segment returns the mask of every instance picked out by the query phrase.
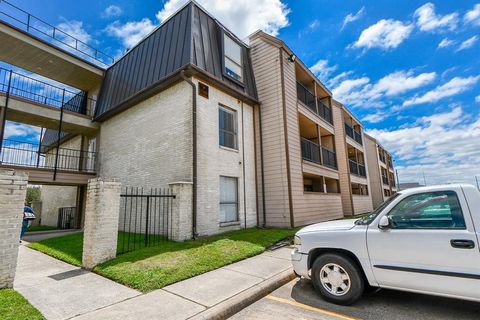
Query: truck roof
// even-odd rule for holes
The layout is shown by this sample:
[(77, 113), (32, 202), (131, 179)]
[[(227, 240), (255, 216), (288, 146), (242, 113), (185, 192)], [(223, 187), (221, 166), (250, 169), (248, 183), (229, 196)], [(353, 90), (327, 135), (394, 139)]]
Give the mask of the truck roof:
[(461, 188), (464, 189), (472, 189), (476, 190), (478, 189), (474, 186), (470, 184), (445, 184), (441, 185), (436, 185), (413, 188), (408, 189), (399, 191), (399, 193), (407, 195), (408, 194), (412, 194), (420, 192), (436, 191), (443, 190), (452, 190)]

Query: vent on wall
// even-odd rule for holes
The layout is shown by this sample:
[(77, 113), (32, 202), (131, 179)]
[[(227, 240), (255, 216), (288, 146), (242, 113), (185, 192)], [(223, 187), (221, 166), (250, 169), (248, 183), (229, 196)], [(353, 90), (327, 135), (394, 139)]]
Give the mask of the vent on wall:
[(208, 99), (209, 97), (209, 88), (206, 84), (200, 83), (199, 84), (199, 95), (203, 97)]

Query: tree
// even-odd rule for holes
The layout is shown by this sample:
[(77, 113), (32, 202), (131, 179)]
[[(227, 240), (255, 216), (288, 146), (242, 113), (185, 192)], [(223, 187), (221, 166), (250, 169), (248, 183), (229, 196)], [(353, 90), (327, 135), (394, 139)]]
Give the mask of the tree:
[(27, 190), (26, 200), (25, 200), (28, 206), (31, 206), (31, 203), (34, 201), (39, 201), (40, 199), (41, 193), (41, 189), (38, 187), (28, 187)]

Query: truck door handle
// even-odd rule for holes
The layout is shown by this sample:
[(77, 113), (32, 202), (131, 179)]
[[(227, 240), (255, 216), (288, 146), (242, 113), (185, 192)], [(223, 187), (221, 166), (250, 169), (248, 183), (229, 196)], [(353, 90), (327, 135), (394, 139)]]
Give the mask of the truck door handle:
[(453, 248), (466, 249), (471, 249), (475, 248), (475, 244), (474, 241), (470, 240), (466, 240), (454, 239), (450, 241), (451, 245)]

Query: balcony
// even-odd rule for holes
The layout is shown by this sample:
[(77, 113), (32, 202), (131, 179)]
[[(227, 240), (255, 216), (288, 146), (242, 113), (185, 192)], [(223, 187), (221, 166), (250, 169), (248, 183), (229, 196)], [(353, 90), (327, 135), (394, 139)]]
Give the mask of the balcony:
[(388, 185), (389, 185), (389, 182), (387, 177), (386, 176), (382, 176), (382, 178), (383, 184)]
[[(330, 168), (337, 169), (336, 153), (305, 138), (301, 138), (302, 158), (307, 161), (313, 162)], [(320, 151), (322, 156), (320, 156)]]
[(97, 154), (96, 152), (85, 151), (65, 148), (58, 148), (58, 155), (56, 148), (52, 148), (38, 144), (5, 139), (4, 138), (0, 156), (0, 164), (8, 166), (22, 167), (51, 170), (56, 171), (67, 171), (71, 172), (95, 174)]
[(346, 123), (345, 124), (345, 128), (347, 136), (348, 136), (355, 140), (355, 141), (361, 145), (363, 144), (362, 140), (362, 136), (360, 132), (356, 131), (353, 127)]
[(352, 160), (349, 160), (349, 163), (350, 173), (356, 175), (363, 177), (366, 177), (366, 171), (365, 166), (356, 162)]
[(74, 92), (33, 78), (4, 68), (0, 68), (0, 93), (8, 94), (11, 99), (19, 98), (31, 102), (68, 111), (84, 115), (92, 116), (95, 107), (96, 101), (87, 97), (87, 93), (83, 91)]
[(331, 108), (319, 100), (321, 99), (316, 98), (315, 95), (299, 82), (297, 82), (297, 96), (298, 100), (302, 102), (306, 107), (329, 123), (333, 124)]

